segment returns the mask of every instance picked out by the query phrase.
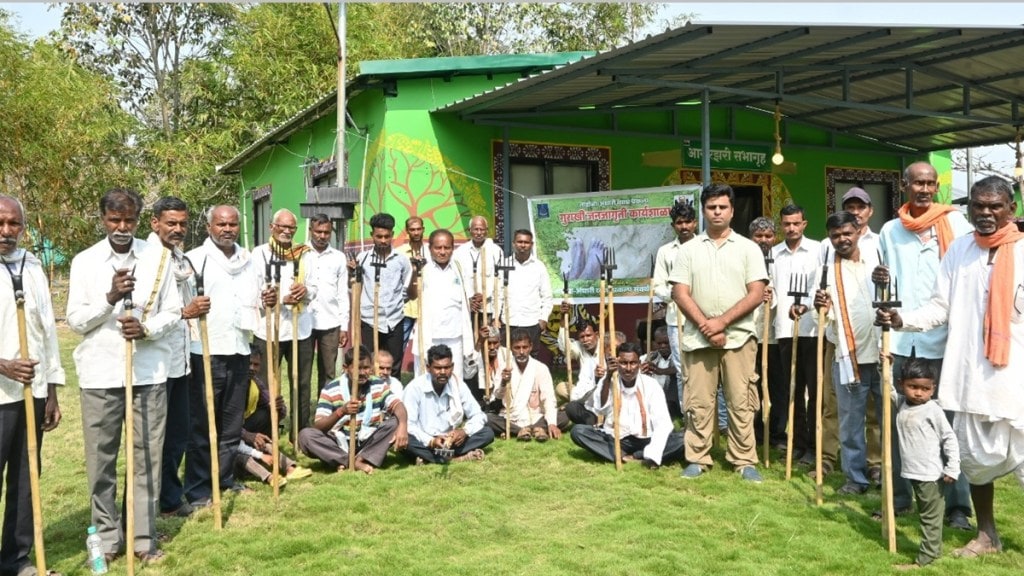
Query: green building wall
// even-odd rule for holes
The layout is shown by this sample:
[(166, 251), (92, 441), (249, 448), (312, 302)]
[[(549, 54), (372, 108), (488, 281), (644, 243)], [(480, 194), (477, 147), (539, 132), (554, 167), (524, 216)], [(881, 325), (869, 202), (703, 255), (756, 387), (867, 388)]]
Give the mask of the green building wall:
[[(458, 239), (467, 238), (469, 217), (478, 214), (494, 219), (493, 143), (502, 140), (505, 128), (467, 123), (453, 114), (434, 113), (430, 110), (516, 80), (518, 75), (457, 76), (448, 80), (437, 78), (397, 79), (397, 96), (385, 97), (379, 88), (364, 89), (349, 100), (349, 109), (356, 126), (347, 128), (348, 185), (362, 189), (363, 201), (347, 231), (346, 240), (353, 243), (370, 236), (365, 223), (375, 212), (388, 211), (397, 219), (396, 239), (404, 242), (404, 219), (413, 213), (424, 218), (427, 231), (448, 227)], [(677, 111), (675, 128), (668, 112), (619, 113), (615, 135), (603, 117), (577, 116), (546, 120), (550, 128), (507, 128), (510, 141), (609, 148), (611, 189), (639, 188), (679, 183), (679, 168), (644, 166), (643, 153), (680, 150), (687, 137), (700, 133), (700, 106), (686, 106)], [(947, 153), (923, 157), (905, 157), (879, 151), (878, 145), (798, 125), (784, 125), (786, 160), (796, 164), (795, 172), (772, 175), (770, 197), (763, 207), (775, 219), (780, 207), (790, 201), (803, 205), (810, 221), (823, 221), (828, 211), (824, 173), (829, 166), (897, 172), (913, 160), (930, 159), (938, 165), (948, 199), (950, 166)], [(246, 242), (252, 246), (252, 191), (270, 185), (272, 209), (288, 208), (297, 214), (305, 196), (305, 167), (334, 157), (336, 121), (333, 113), (316, 120), (245, 164), (241, 170), (242, 189), (240, 197), (247, 227)], [(772, 116), (745, 110), (712, 109), (711, 138), (714, 145), (736, 142), (759, 142), (770, 158), (774, 125)], [(301, 226), (295, 240), (305, 242), (305, 229)], [(761, 173), (771, 173), (769, 163)]]

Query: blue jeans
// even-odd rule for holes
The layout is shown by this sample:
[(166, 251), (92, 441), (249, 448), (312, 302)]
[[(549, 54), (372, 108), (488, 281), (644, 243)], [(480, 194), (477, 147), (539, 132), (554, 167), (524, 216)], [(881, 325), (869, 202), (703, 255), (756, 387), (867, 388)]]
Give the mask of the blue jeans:
[(873, 394), (878, 421), (882, 423), (882, 399), (880, 395), (880, 376), (878, 363), (862, 364), (858, 365), (861, 382), (852, 384), (840, 384), (839, 367), (838, 363), (833, 363), (832, 372), (837, 400), (842, 468), (848, 482), (865, 487), (869, 485), (867, 474), (867, 449), (865, 431), (867, 397)]
[(401, 325), (402, 327), (402, 348), (404, 351), (410, 339), (412, 331), (417, 321), (417, 318), (408, 317), (404, 317)]

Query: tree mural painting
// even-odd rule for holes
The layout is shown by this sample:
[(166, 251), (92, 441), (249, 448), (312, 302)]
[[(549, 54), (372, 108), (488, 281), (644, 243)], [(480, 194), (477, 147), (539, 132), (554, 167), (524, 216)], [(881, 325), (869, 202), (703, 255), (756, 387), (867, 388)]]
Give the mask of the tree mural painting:
[[(366, 190), (364, 192), (365, 212), (358, 217), (364, 224), (363, 229), (354, 231), (354, 240), (358, 241), (369, 232), (365, 225), (372, 215), (382, 211), (392, 214), (401, 226), (407, 216), (416, 215), (423, 219), (427, 233), (442, 228), (450, 230), (457, 240), (467, 238), (468, 221), (472, 215), (481, 214), (489, 215), (490, 211), (481, 191), (480, 183), (442, 154), (435, 144), (396, 133), (382, 133), (369, 152), (371, 163), (368, 169)], [(406, 241), (404, 230), (396, 230), (396, 245)]]

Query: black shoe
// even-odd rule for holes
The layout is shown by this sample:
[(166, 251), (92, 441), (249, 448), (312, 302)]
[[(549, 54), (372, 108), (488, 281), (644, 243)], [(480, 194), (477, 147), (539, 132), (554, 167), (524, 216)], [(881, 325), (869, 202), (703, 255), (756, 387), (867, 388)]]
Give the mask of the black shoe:
[(868, 490), (868, 486), (848, 481), (836, 491), (837, 494), (850, 495), (859, 495), (863, 494)]
[(955, 509), (947, 516), (947, 524), (952, 528), (967, 531), (971, 531), (974, 529), (966, 513), (959, 509)]
[(177, 508), (170, 510), (161, 510), (161, 516), (166, 517), (177, 517), (186, 518), (192, 515), (194, 511), (193, 506), (187, 502), (182, 502)]

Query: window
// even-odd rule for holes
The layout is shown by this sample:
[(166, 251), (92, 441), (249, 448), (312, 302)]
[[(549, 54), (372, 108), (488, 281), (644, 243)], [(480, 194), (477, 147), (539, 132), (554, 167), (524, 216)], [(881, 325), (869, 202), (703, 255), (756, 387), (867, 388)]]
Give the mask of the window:
[(253, 214), (252, 246), (257, 246), (269, 241), (269, 226), (272, 218), (271, 191), (271, 185), (266, 185), (252, 190)]
[[(502, 141), (492, 141), (493, 164), (495, 240), (500, 243), (510, 240), (511, 230), (530, 227), (525, 198), (504, 192), (505, 186), (525, 197), (542, 195), (611, 190), (609, 147), (508, 142), (509, 174), (504, 173), (505, 148)], [(504, 204), (507, 200), (509, 204), (510, 222), (504, 222)]]
[(519, 229), (529, 229), (529, 216), (526, 198), (544, 195), (585, 192), (593, 190), (593, 183), (596, 178), (597, 166), (596, 162), (581, 162), (571, 163), (547, 161), (529, 162), (514, 160), (510, 165), (510, 189), (517, 194), (511, 195), (510, 215), (512, 231)]

